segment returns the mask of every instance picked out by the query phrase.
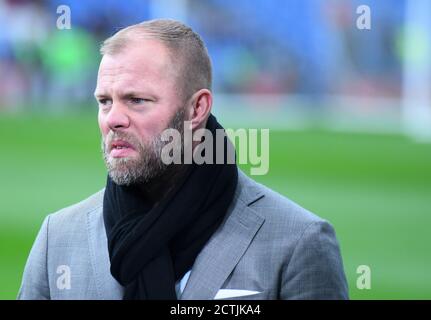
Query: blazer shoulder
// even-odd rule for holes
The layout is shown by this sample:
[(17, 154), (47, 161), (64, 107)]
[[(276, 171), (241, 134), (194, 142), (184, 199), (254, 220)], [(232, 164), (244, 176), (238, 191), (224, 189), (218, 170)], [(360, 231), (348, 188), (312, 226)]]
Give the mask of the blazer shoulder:
[(314, 224), (329, 223), (327, 221), (288, 198), (273, 190), (247, 177), (248, 181), (248, 188), (254, 188), (260, 196), (260, 198), (249, 206), (259, 215), (265, 219), (265, 224), (270, 225), (273, 230), (288, 230), (294, 233), (298, 233), (298, 235), (303, 232), (310, 226)]
[(103, 189), (83, 200), (70, 206), (66, 207), (55, 212), (50, 214), (50, 226), (54, 227), (67, 228), (77, 224), (80, 224), (84, 222), (87, 214), (96, 214), (102, 211), (103, 201), (104, 189)]

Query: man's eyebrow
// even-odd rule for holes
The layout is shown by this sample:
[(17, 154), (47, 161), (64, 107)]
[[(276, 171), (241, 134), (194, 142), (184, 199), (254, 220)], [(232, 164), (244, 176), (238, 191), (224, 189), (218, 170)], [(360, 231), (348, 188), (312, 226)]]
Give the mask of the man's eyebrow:
[(153, 100), (155, 101), (159, 99), (158, 95), (154, 93), (145, 91), (135, 90), (131, 89), (120, 93), (119, 94), (120, 99), (129, 100), (127, 99), (142, 98)]
[(109, 98), (110, 96), (110, 95), (104, 92), (100, 92), (96, 91), (94, 92), (94, 96), (96, 99), (105, 98)]
[[(119, 95), (122, 99), (126, 99), (131, 98), (143, 96), (153, 96), (153, 95), (148, 93), (142, 92), (138, 90), (127, 90), (129, 91), (120, 92)], [(99, 92), (97, 91), (94, 92), (94, 97), (97, 99), (105, 98), (109, 98), (112, 97), (108, 94), (102, 91)]]
[(142, 96), (147, 95), (145, 93), (137, 91), (125, 91), (120, 94), (121, 97), (127, 98), (139, 96)]

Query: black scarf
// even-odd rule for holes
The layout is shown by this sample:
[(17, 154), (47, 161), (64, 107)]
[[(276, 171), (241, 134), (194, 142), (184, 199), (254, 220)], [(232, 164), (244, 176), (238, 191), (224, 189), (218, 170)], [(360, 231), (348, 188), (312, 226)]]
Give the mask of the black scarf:
[(216, 156), (215, 129), (223, 129), (211, 114), (206, 125), (213, 135), (213, 164), (196, 164), (184, 165), (185, 172), (176, 181), (172, 181), (175, 185), (157, 203), (153, 203), (141, 190), (138, 186), (118, 186), (108, 176), (103, 203), (103, 213), (108, 242), (108, 247), (111, 265), (111, 274), (125, 289), (123, 299), (176, 299), (175, 284), (192, 266), (197, 256), (222, 221), (233, 198), (238, 179), (237, 165), (226, 163), (226, 151), (234, 146), (225, 136), (224, 142), (225, 160), (224, 164), (215, 164)]

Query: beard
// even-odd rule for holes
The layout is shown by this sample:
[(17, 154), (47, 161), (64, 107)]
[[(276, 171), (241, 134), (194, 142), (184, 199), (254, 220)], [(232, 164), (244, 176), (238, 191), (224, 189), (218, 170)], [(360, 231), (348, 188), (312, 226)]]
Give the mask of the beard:
[[(102, 136), (101, 145), (103, 157), (110, 178), (118, 185), (123, 185), (127, 186), (135, 184), (142, 184), (147, 183), (153, 179), (159, 177), (167, 170), (170, 165), (165, 164), (162, 160), (162, 150), (164, 146), (171, 142), (162, 140), (162, 132), (152, 138), (149, 142), (145, 142), (134, 135), (129, 133), (119, 131), (115, 132), (111, 130), (104, 140)], [(126, 141), (132, 145), (137, 152), (138, 156), (130, 157), (116, 158), (110, 157), (108, 147), (116, 139)], [(185, 118), (185, 108), (180, 108), (165, 129), (171, 128), (177, 130), (183, 137), (184, 129), (183, 127)], [(180, 149), (182, 154), (184, 149), (181, 141)]]

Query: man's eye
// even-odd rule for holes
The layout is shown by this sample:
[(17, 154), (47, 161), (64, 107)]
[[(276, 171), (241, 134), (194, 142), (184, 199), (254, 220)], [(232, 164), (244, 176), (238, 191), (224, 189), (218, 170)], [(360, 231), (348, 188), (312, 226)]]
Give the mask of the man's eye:
[(107, 105), (109, 103), (109, 99), (101, 98), (103, 99), (100, 99), (98, 100), (99, 104), (103, 105)]
[(140, 98), (131, 98), (130, 101), (135, 104), (138, 104), (143, 103), (149, 101), (148, 99)]

